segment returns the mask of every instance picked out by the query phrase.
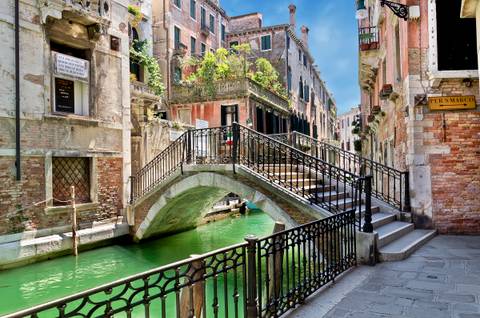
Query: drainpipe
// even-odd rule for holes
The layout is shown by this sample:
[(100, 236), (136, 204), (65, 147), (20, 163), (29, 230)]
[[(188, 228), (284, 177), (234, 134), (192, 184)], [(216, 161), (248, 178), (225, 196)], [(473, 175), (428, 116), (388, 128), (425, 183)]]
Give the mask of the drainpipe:
[(19, 62), (20, 58), (19, 53), (19, 32), (20, 34), (19, 25), (19, 0), (15, 0), (15, 77), (16, 105), (15, 114), (16, 136), (16, 163), (15, 161), (16, 169), (16, 180), (19, 181), (21, 180), (21, 165), (20, 142), (20, 69)]
[(166, 72), (167, 78), (166, 82), (167, 86), (167, 104), (169, 109), (169, 102), (171, 94), (170, 67), (171, 67), (169, 50), (170, 40), (169, 28), (166, 20), (167, 16), (167, 4), (168, 4), (166, 0), (163, 0), (163, 27), (166, 33)]

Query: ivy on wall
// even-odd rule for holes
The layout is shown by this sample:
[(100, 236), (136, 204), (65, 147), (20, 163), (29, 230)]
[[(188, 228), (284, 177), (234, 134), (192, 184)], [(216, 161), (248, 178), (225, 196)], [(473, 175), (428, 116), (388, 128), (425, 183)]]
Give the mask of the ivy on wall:
[(162, 79), (160, 67), (157, 60), (149, 54), (149, 44), (147, 40), (140, 41), (135, 39), (130, 48), (130, 58), (135, 61), (146, 69), (148, 73), (148, 85), (155, 95), (160, 96), (160, 97), (164, 95), (165, 89)]

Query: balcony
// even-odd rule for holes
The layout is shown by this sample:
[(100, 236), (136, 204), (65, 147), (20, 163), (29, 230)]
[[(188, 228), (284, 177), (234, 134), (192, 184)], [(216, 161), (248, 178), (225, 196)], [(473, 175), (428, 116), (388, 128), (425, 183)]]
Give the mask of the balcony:
[(202, 24), (201, 27), (201, 33), (206, 37), (208, 37), (210, 34), (210, 29), (206, 24)]
[(376, 27), (362, 27), (364, 28), (359, 28), (359, 45), (360, 51), (364, 51), (377, 50), (379, 49), (379, 41), (378, 32)]
[(170, 103), (173, 104), (183, 104), (210, 101), (214, 100), (231, 99), (250, 97), (270, 106), (282, 112), (289, 112), (289, 101), (283, 97), (260, 86), (260, 85), (249, 79), (239, 79), (215, 83), (215, 91), (213, 96), (209, 92), (209, 88), (205, 85), (173, 85), (172, 97)]
[(185, 56), (188, 50), (188, 48), (185, 44), (181, 43), (177, 43), (176, 42), (175, 47), (173, 54), (175, 56)]

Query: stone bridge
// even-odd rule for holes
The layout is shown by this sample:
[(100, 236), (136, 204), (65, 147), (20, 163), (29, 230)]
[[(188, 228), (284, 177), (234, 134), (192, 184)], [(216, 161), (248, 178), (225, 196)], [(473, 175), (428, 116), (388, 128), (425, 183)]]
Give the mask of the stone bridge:
[(148, 194), (137, 201), (129, 210), (129, 219), (134, 239), (137, 241), (151, 237), (167, 235), (196, 227), (210, 210), (214, 204), (230, 193), (234, 193), (253, 203), (275, 220), (284, 222), (288, 228), (326, 217), (329, 214), (306, 200), (287, 192), (249, 171), (238, 166), (235, 174), (232, 165), (186, 165), (183, 170), (183, 174), (178, 170)]

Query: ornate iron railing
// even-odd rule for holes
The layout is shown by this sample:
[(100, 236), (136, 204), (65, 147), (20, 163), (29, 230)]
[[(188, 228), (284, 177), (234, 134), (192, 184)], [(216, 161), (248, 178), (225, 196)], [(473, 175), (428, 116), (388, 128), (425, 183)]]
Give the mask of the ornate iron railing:
[(361, 156), (352, 152), (347, 151), (323, 141), (318, 140), (295, 131), (290, 134), (285, 134), (275, 135), (274, 138), (288, 141), (288, 144), (321, 160), (358, 176), (372, 176), (372, 196), (402, 211), (410, 211), (409, 176), (408, 171), (400, 171), (396, 169)]
[(238, 165), (293, 196), (307, 203), (314, 204), (334, 214), (343, 212), (351, 209), (355, 210), (358, 216), (359, 224), (363, 216), (371, 213), (371, 205), (364, 205), (365, 191), (364, 178), (346, 169), (340, 168), (332, 164), (265, 135), (243, 126), (235, 124), (231, 126), (192, 130), (185, 133), (135, 175), (131, 179), (131, 203), (151, 192), (167, 178), (177, 171), (182, 169), (184, 164), (229, 164)]
[(307, 224), (260, 239), (250, 236), (246, 238), (246, 242), (184, 260), (135, 275), (70, 296), (6, 316), (3, 318), (74, 317), (244, 317), (279, 317), (288, 310), (302, 304), (307, 297), (356, 264), (355, 229), (355, 212), (352, 210)]

